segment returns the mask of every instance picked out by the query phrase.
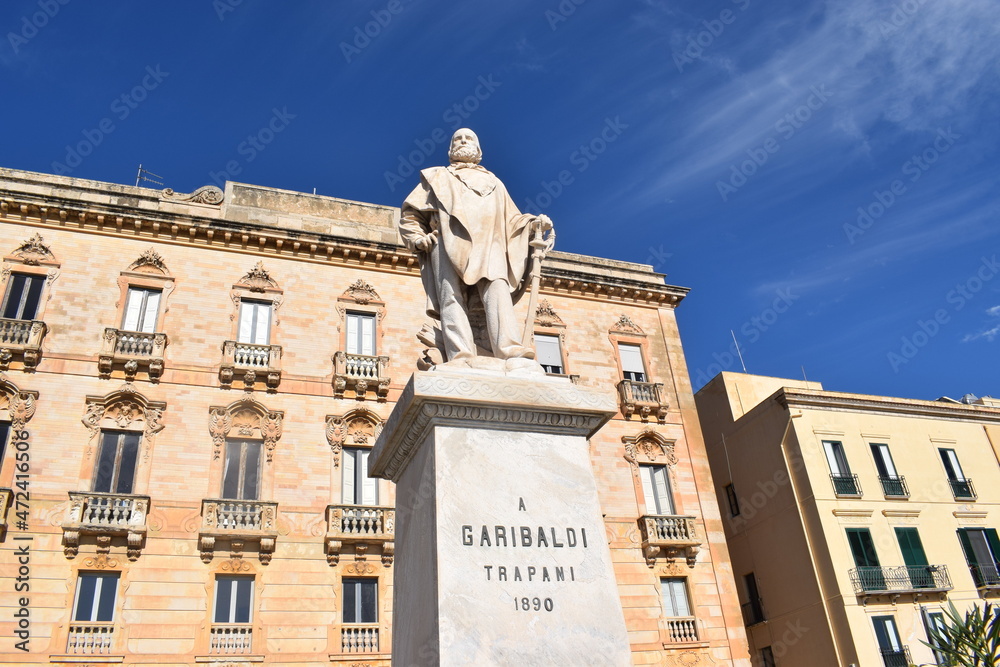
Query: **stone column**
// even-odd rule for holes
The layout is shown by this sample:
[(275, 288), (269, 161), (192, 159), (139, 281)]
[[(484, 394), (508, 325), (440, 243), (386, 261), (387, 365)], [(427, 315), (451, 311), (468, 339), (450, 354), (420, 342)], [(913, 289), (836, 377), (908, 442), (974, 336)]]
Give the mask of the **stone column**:
[(567, 379), (538, 376), (527, 378), (482, 371), (455, 372), (443, 369), (413, 374), (379, 437), (370, 461), (370, 474), (397, 482), (392, 655), (395, 667), (519, 665), (631, 665), (630, 650), (589, 455), (588, 439), (617, 411), (611, 396), (571, 384)]

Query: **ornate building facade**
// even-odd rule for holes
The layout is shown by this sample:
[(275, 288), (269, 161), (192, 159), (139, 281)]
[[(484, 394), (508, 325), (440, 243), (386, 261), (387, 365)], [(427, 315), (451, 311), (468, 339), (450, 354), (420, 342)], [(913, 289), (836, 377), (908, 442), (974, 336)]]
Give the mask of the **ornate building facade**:
[[(389, 665), (391, 650), (395, 508), (392, 484), (367, 476), (369, 452), (423, 348), (415, 336), (426, 318), (417, 260), (397, 239), (399, 209), (235, 183), (183, 194), (0, 169), (0, 248), (3, 298), (0, 322), (0, 525), (0, 661), (19, 664), (236, 665)], [(591, 452), (635, 664), (750, 665), (737, 597), (673, 309), (687, 294), (644, 265), (555, 252), (546, 261), (534, 325), (536, 350), (547, 371), (614, 394), (621, 412), (591, 440)]]

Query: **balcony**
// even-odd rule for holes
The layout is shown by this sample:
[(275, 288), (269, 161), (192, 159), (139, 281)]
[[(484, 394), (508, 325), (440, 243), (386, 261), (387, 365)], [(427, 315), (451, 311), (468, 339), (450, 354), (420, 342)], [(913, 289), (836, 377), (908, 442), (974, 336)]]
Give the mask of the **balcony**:
[(109, 549), (111, 537), (126, 537), (128, 560), (135, 561), (140, 555), (147, 531), (146, 520), (150, 506), (150, 498), (146, 496), (90, 492), (69, 492), (70, 505), (66, 519), (62, 525), (64, 552), (67, 557), (72, 558), (78, 554), (80, 535), (94, 535)]
[(750, 602), (741, 604), (741, 610), (744, 620), (745, 625), (748, 627), (765, 622), (766, 618), (763, 608), (762, 599), (758, 597)]
[(886, 498), (897, 498), (904, 499), (909, 497), (909, 491), (903, 476), (886, 476), (888, 477), (878, 476)]
[(913, 664), (910, 657), (908, 647), (903, 646), (897, 649), (887, 648), (879, 648), (881, 654), (884, 667), (908, 667)]
[(8, 515), (12, 505), (13, 499), (13, 491), (8, 488), (0, 488), (0, 541), (4, 538), (6, 534), (8, 525)]
[(276, 521), (277, 503), (251, 500), (204, 499), (202, 505), (202, 524), (199, 534), (199, 545), (202, 560), (207, 563), (213, 559), (216, 539), (229, 540), (232, 552), (240, 555), (245, 542), (259, 543), (259, 559), (264, 564), (269, 563), (274, 551), (277, 534)]
[(350, 624), (344, 623), (341, 630), (341, 652), (349, 654), (379, 653), (379, 629), (378, 624), (365, 623), (361, 624)]
[(210, 632), (210, 639), (209, 654), (214, 655), (248, 655), (252, 653), (252, 624), (212, 624)]
[(977, 496), (971, 479), (953, 480), (949, 480), (955, 501), (975, 501)]
[(345, 505), (328, 505), (327, 510), (328, 528), (325, 541), (328, 562), (336, 565), (345, 543), (354, 544), (356, 553), (363, 557), (372, 544), (380, 545), (383, 564), (388, 566), (392, 564), (394, 552), (394, 534), (395, 512), (393, 508), (386, 507)]
[(633, 414), (637, 414), (643, 422), (649, 421), (650, 416), (654, 416), (659, 423), (664, 424), (669, 406), (664, 395), (662, 383), (641, 382), (630, 380), (622, 380), (617, 385), (620, 402), (620, 411), (625, 419), (630, 419)]
[(263, 380), (268, 389), (273, 390), (277, 388), (281, 379), (281, 363), (282, 347), (277, 345), (259, 345), (226, 340), (222, 346), (223, 358), (219, 373), (220, 382), (225, 387), (231, 387), (234, 377), (242, 381), (247, 388), (252, 388), (258, 380)]
[(108, 622), (90, 622), (86, 623), (70, 623), (67, 645), (67, 653), (72, 656), (83, 655), (109, 655), (112, 647), (114, 632), (113, 624)]
[(664, 643), (674, 644), (699, 642), (697, 623), (695, 617), (675, 617), (671, 618), (662, 619), (662, 625), (665, 632), (665, 639)]
[(0, 369), (5, 371), (9, 369), (10, 362), (17, 358), (22, 362), (25, 371), (33, 371), (37, 366), (41, 358), (41, 347), (47, 328), (44, 322), (36, 320), (20, 320), (0, 318)]
[(853, 568), (849, 573), (856, 595), (877, 595), (886, 594), (895, 596), (907, 594), (942, 593), (954, 588), (946, 565), (927, 565), (925, 566), (905, 566), (891, 567), (873, 566)]
[(1000, 572), (997, 565), (986, 565), (978, 564), (969, 566), (974, 581), (980, 593), (1000, 593)]
[(831, 478), (836, 496), (841, 497), (854, 497), (859, 498), (863, 495), (860, 483), (857, 475), (853, 474), (831, 474)]
[(126, 331), (107, 327), (104, 332), (102, 348), (99, 354), (99, 372), (102, 378), (109, 378), (114, 370), (120, 367), (128, 379), (134, 379), (139, 368), (146, 368), (150, 381), (157, 382), (162, 374), (164, 366), (164, 350), (168, 342), (166, 333), (147, 333)]
[(389, 360), (389, 356), (374, 356), (350, 354), (339, 350), (332, 358), (334, 366), (333, 383), (334, 393), (337, 398), (343, 398), (346, 389), (353, 389), (358, 400), (364, 400), (368, 391), (374, 390), (379, 401), (386, 400), (390, 380), (387, 369)]
[(655, 564), (655, 559), (660, 554), (670, 561), (683, 553), (689, 567), (694, 566), (701, 542), (697, 535), (695, 516), (643, 515), (639, 520), (643, 550), (647, 564), (651, 567)]

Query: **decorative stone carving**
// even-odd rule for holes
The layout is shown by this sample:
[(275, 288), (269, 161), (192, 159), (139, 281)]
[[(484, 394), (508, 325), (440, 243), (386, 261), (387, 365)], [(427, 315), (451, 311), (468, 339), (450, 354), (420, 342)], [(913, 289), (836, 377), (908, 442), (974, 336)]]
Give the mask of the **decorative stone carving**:
[(162, 275), (170, 275), (162, 257), (155, 249), (150, 248), (145, 251), (133, 262), (129, 265), (127, 270), (132, 271), (156, 272)]
[(274, 449), (283, 432), (283, 412), (270, 410), (249, 395), (226, 406), (214, 406), (210, 408), (209, 429), (213, 442), (214, 458), (219, 459), (227, 437), (234, 429), (241, 437), (260, 438), (264, 444), (267, 462), (272, 462)]
[(199, 532), (199, 548), (202, 559), (206, 563), (212, 561), (217, 539), (229, 540), (231, 552), (231, 559), (241, 559), (245, 542), (255, 542), (259, 544), (259, 558), (262, 564), (268, 564), (272, 558), (277, 534), (277, 502), (224, 499), (206, 499), (202, 500), (201, 525)]
[(50, 249), (45, 243), (41, 235), (36, 233), (29, 239), (23, 242), (18, 248), (13, 251), (12, 255), (17, 258), (26, 265), (36, 266), (47, 260), (54, 261), (55, 257)]
[(7, 409), (7, 418), (10, 422), (13, 432), (23, 429), (28, 421), (32, 418), (35, 412), (38, 392), (21, 390), (5, 375), (0, 372), (0, 410)]
[(627, 314), (622, 314), (612, 327), (610, 332), (637, 335), (645, 335), (643, 329), (636, 324)]
[(186, 202), (214, 205), (221, 205), (224, 199), (224, 193), (220, 188), (210, 185), (199, 188), (191, 193), (178, 193), (170, 188), (165, 188), (161, 193), (162, 198), (169, 201)]
[(279, 289), (278, 284), (264, 267), (262, 261), (258, 261), (256, 265), (241, 278), (237, 285), (247, 288), (252, 292), (263, 292), (268, 289)]
[(362, 407), (350, 411), (343, 416), (327, 415), (326, 420), (326, 437), (333, 454), (334, 467), (339, 467), (342, 449), (344, 445), (353, 446), (372, 446), (382, 429), (383, 421), (374, 413), (367, 409)]
[(343, 296), (352, 300), (356, 303), (363, 305), (367, 305), (372, 301), (377, 301), (382, 302), (381, 298), (372, 286), (362, 278), (360, 278), (353, 282), (343, 294)]
[(540, 301), (536, 310), (535, 321), (538, 325), (546, 327), (561, 326), (565, 326), (564, 322), (555, 311), (548, 300), (544, 299)]
[(625, 459), (633, 466), (637, 465), (640, 457), (647, 462), (659, 462), (660, 457), (664, 456), (664, 462), (669, 466), (675, 466), (678, 461), (675, 451), (675, 442), (667, 439), (651, 429), (647, 429), (634, 436), (623, 436), (622, 441), (625, 446)]
[(139, 430), (133, 425), (138, 421), (142, 421), (141, 430), (143, 431), (144, 449), (148, 448), (148, 442), (165, 427), (160, 423), (166, 403), (149, 401), (141, 394), (126, 385), (126, 387), (102, 397), (87, 395), (85, 412), (82, 421), (88, 429), (91, 439), (95, 438), (101, 429), (103, 420), (110, 420), (110, 426), (120, 429)]

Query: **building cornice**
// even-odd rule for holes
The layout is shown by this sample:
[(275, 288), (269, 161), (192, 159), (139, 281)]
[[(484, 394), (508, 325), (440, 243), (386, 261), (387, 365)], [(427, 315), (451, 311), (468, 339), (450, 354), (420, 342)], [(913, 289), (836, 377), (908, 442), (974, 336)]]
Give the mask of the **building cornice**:
[[(373, 270), (407, 273), (419, 273), (418, 257), (402, 245), (232, 220), (181, 212), (150, 210), (112, 203), (93, 203), (51, 194), (39, 195), (0, 189), (0, 218), (17, 223), (200, 247), (206, 247), (303, 261), (364, 267)], [(690, 289), (664, 284), (661, 275), (648, 271), (647, 276), (662, 282), (625, 277), (623, 267), (644, 267), (621, 262), (609, 263), (615, 270), (601, 271), (601, 275), (585, 271), (587, 256), (553, 252), (549, 263), (543, 265), (541, 289), (550, 294), (560, 294), (657, 307), (675, 307), (687, 294)], [(146, 193), (146, 189), (115, 186)]]
[(808, 408), (824, 410), (877, 413), (914, 417), (960, 421), (987, 422), (1000, 424), (1000, 409), (990, 407), (919, 400), (856, 394), (783, 388), (774, 395), (774, 399), (785, 408)]

